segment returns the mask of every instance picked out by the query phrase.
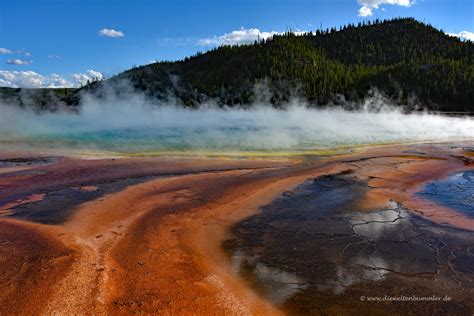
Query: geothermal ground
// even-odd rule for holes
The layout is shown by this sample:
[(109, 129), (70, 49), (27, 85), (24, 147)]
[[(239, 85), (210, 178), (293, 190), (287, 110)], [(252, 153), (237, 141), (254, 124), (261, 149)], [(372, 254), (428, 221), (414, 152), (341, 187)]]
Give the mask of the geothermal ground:
[(266, 159), (169, 158), (97, 158), (65, 157), (15, 152), (0, 153), (0, 314), (63, 314), (128, 314), (132, 313), (237, 315), (244, 314), (352, 314), (362, 311), (367, 314), (415, 313), (472, 315), (474, 311), (474, 263), (473, 156), (472, 143), (453, 143), (373, 147), (340, 156)]

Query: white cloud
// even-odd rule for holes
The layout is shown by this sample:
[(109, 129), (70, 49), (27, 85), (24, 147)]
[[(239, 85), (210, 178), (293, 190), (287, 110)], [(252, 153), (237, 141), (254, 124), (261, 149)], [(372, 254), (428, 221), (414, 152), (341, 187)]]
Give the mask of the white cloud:
[(99, 80), (103, 79), (103, 75), (101, 73), (94, 70), (87, 70), (86, 74), (79, 73), (73, 74), (70, 76), (72, 80), (68, 80), (57, 74), (52, 74), (45, 76), (33, 71), (12, 71), (0, 70), (0, 86), (5, 87), (11, 87), (18, 88), (16, 87), (29, 88), (52, 88), (73, 87), (77, 87), (87, 83), (87, 79), (91, 81), (95, 78)]
[(12, 51), (6, 48), (0, 48), (0, 54), (11, 54), (12, 52)]
[(15, 65), (29, 65), (33, 63), (31, 60), (29, 61), (18, 59), (10, 59), (6, 60), (7, 65), (8, 64)]
[(104, 29), (99, 30), (99, 35), (102, 36), (114, 38), (118, 38), (123, 37), (125, 36), (123, 32), (112, 29), (102, 28)]
[(61, 75), (56, 74), (52, 74), (48, 76), (45, 81), (46, 87), (53, 88), (67, 87), (71, 87), (72, 86), (70, 82), (60, 76)]
[(458, 33), (446, 33), (447, 35), (457, 37), (461, 39), (462, 40), (469, 41), (473, 41), (474, 43), (474, 32), (464, 31), (462, 31)]
[(56, 74), (52, 74), (48, 76), (44, 76), (37, 73), (33, 71), (10, 71), (0, 70), (0, 86), (12, 87), (37, 88), (47, 88), (67, 87), (72, 85), (60, 76)]
[(390, 5), (394, 5), (406, 7), (409, 7), (415, 3), (415, 0), (358, 0), (358, 4), (361, 6), (358, 11), (358, 16), (363, 17), (373, 16), (373, 11), (379, 9), (381, 5), (385, 5), (386, 4)]
[[(283, 34), (283, 32), (279, 32), (273, 31), (267, 32), (261, 31), (256, 28), (244, 29), (246, 28), (242, 28), (220, 36), (216, 36), (209, 38), (200, 39), (198, 42), (199, 45), (207, 46), (222, 45), (238, 45), (252, 43), (257, 40), (267, 39), (271, 38), (275, 35)], [(302, 31), (296, 31), (295, 34), (300, 35), (306, 32)]]
[(70, 75), (73, 80), (75, 86), (79, 86), (86, 85), (88, 81), (94, 81), (101, 80), (104, 78), (102, 73), (99, 72), (94, 70), (87, 70), (86, 74), (82, 73), (77, 73)]
[(22, 50), (17, 50), (16, 53), (22, 55), (29, 57), (33, 56), (32, 55), (32, 54), (28, 52), (24, 49), (20, 49)]
[(359, 9), (358, 14), (358, 16), (363, 17), (371, 16), (372, 14), (372, 9), (368, 7), (364, 6), (363, 6)]

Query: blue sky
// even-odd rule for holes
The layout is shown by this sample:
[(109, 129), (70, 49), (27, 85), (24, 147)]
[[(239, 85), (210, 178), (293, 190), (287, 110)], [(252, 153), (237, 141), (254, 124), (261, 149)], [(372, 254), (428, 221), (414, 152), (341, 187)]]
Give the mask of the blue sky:
[(450, 33), (469, 32), (464, 36), (471, 36), (474, 31), (474, 0), (321, 0), (225, 0), (188, 1), (182, 0), (167, 1), (133, 0), (0, 0), (0, 85), (33, 86), (50, 86), (73, 85), (99, 72), (109, 76), (131, 67), (157, 60), (176, 60), (221, 43), (243, 42), (262, 32), (263, 37), (288, 30), (313, 30), (321, 26), (325, 28), (368, 19), (408, 16), (430, 23)]

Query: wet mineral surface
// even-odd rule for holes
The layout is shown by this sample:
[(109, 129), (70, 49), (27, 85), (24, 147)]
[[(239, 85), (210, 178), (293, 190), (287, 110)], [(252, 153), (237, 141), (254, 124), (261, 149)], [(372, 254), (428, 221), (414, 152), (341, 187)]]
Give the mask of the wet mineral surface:
[(41, 197), (38, 201), (22, 203), (22, 202), (8, 210), (8, 215), (10, 218), (21, 219), (44, 224), (62, 224), (73, 214), (79, 205), (88, 201), (99, 199), (105, 195), (114, 193), (122, 190), (129, 186), (144, 182), (153, 178), (151, 177), (140, 177), (136, 178), (124, 179), (110, 181), (106, 182), (96, 183), (92, 185), (67, 187), (55, 190), (45, 191), (47, 193), (42, 193)]
[(474, 218), (474, 169), (460, 173), (456, 173), (445, 179), (428, 183), (425, 187), (423, 191), (418, 194), (418, 195), (459, 211), (472, 218)]
[(232, 228), (232, 238), (226, 241), (225, 245), (236, 273), (243, 276), (247, 283), (269, 300), (291, 314), (354, 314), (363, 311), (367, 314), (434, 314), (471, 315), (474, 309), (474, 234), (470, 231), (432, 223), (406, 210), (402, 204), (392, 200), (383, 208), (366, 211), (357, 210), (358, 202), (371, 187), (349, 172), (325, 176), (305, 182), (292, 191), (284, 194), (262, 209), (262, 212), (239, 223)]

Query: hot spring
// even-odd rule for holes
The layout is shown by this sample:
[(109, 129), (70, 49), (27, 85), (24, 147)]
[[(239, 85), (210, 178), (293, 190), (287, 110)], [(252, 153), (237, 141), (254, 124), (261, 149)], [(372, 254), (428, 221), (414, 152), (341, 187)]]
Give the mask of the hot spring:
[(0, 145), (2, 149), (68, 150), (82, 152), (106, 152), (120, 154), (156, 154), (170, 152), (243, 153), (300, 153), (361, 145), (389, 143), (465, 140), (474, 138), (474, 119), (466, 117), (451, 117), (427, 113), (405, 114), (401, 111), (383, 104), (377, 108), (349, 111), (342, 108), (310, 109), (303, 103), (294, 102), (288, 105), (285, 110), (278, 110), (264, 104), (258, 104), (246, 109), (219, 108), (211, 105), (204, 106), (198, 110), (168, 105), (151, 105), (138, 98), (129, 100), (99, 101), (89, 100), (83, 104), (79, 113), (62, 112), (52, 113), (38, 113), (5, 105), (0, 105)]

